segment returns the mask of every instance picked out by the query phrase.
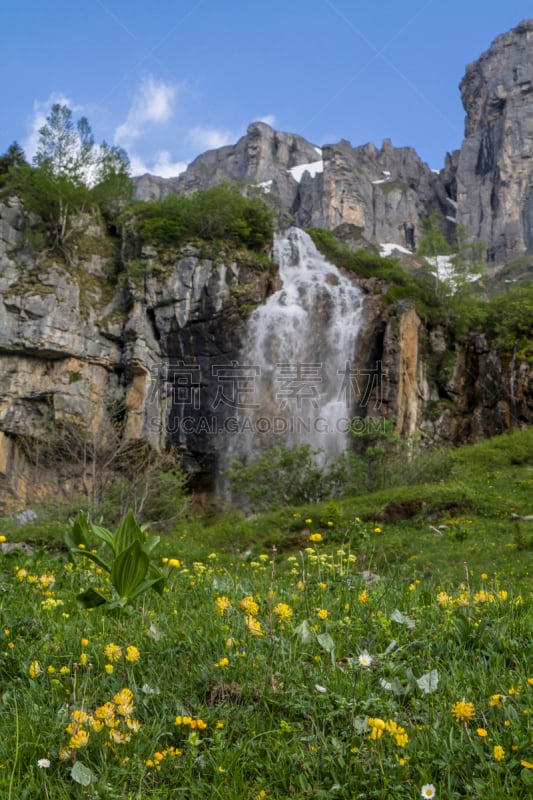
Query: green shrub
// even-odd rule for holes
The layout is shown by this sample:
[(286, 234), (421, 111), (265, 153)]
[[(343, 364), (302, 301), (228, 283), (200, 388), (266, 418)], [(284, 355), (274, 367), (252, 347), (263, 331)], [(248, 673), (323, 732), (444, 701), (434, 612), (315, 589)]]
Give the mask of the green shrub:
[(240, 498), (246, 498), (255, 510), (267, 510), (275, 507), (319, 501), (339, 493), (344, 482), (343, 465), (339, 462), (320, 467), (319, 460), (320, 452), (307, 444), (291, 447), (280, 446), (263, 452), (255, 462), (247, 464), (242, 459), (234, 459), (225, 474), (228, 479), (230, 491)]
[(145, 244), (177, 245), (187, 240), (197, 238), (208, 241), (223, 240), (255, 250), (260, 250), (271, 241), (273, 234), (273, 215), (271, 209), (259, 198), (245, 196), (238, 185), (226, 182), (206, 190), (200, 190), (191, 195), (173, 195), (158, 201), (135, 203), (123, 216), (124, 221), (130, 222)]

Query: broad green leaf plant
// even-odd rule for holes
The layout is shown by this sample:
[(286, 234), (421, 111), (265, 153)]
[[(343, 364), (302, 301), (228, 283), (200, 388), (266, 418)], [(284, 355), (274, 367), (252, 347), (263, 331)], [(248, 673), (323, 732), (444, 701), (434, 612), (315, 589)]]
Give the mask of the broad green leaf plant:
[[(132, 511), (130, 509), (114, 533), (106, 528), (92, 522), (88, 513), (81, 510), (74, 519), (70, 521), (70, 528), (65, 535), (65, 541), (73, 556), (81, 556), (92, 561), (108, 574), (115, 596), (111, 601), (93, 588), (89, 588), (78, 595), (79, 602), (87, 609), (106, 604), (111, 607), (123, 608), (149, 589), (153, 589), (159, 593), (163, 593), (165, 578), (158, 568), (152, 563), (153, 554), (160, 541), (160, 537), (146, 533), (146, 526), (139, 526)], [(94, 536), (106, 545), (107, 558), (91, 548), (90, 540)]]

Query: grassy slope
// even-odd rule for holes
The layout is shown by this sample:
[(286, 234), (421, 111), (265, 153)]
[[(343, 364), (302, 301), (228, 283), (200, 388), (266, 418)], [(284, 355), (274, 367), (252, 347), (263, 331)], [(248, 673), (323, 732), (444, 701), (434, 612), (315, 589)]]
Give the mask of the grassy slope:
[[(512, 512), (523, 515), (533, 514), (533, 429), (528, 429), (471, 446), (456, 449), (448, 454), (450, 473), (448, 479), (437, 483), (400, 486), (373, 493), (336, 500), (329, 516), (336, 518), (334, 528), (328, 525), (328, 504), (278, 510), (247, 519), (235, 511), (216, 516), (211, 521), (192, 519), (181, 527), (179, 536), (186, 536), (187, 550), (201, 558), (214, 549), (232, 554), (236, 552), (254, 554), (274, 546), (283, 553), (292, 553), (300, 548), (310, 530), (321, 531), (329, 542), (348, 544), (368, 566), (375, 570), (419, 576), (430, 573), (438, 575), (442, 581), (461, 581), (465, 574), (465, 563), (471, 571), (506, 574), (519, 584), (528, 585), (533, 574), (533, 522), (514, 522), (509, 518)], [(373, 534), (377, 526), (382, 533)], [(306, 518), (314, 521), (306, 525)]]

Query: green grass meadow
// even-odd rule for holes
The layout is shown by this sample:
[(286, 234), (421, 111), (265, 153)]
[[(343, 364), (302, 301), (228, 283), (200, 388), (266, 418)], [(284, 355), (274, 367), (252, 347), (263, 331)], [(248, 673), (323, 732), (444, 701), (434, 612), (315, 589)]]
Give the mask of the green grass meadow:
[(87, 611), (75, 601), (78, 594), (90, 587), (111, 597), (111, 587), (99, 565), (87, 559), (70, 559), (60, 535), (67, 521), (39, 521), (18, 528), (12, 520), (0, 520), (0, 532), (7, 542), (24, 541), (34, 548), (30, 555), (18, 550), (0, 554), (0, 796), (6, 800), (83, 798), (109, 800), (340, 798), (375, 800), (434, 797), (444, 800), (524, 800), (533, 794), (533, 649), (533, 522), (510, 520), (510, 514), (533, 515), (533, 434), (525, 431), (452, 452), (448, 479), (434, 483), (402, 486), (307, 507), (279, 509), (247, 519), (233, 511), (189, 514), (163, 536), (156, 560), (166, 579), (162, 596), (150, 590), (123, 608), (103, 606)]

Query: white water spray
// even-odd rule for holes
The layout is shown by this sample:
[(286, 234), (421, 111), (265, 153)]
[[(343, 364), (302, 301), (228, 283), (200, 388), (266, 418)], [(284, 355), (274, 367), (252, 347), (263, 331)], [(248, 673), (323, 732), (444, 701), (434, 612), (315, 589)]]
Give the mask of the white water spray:
[(243, 350), (239, 362), (254, 368), (253, 385), (249, 387), (250, 404), (240, 410), (240, 434), (231, 437), (227, 456), (250, 456), (253, 451), (282, 444), (286, 446), (308, 444), (323, 452), (325, 460), (340, 455), (347, 447), (347, 432), (353, 400), (351, 393), (356, 339), (361, 325), (362, 309), (362, 292), (355, 286), (319, 253), (308, 234), (296, 227), (275, 236), (273, 258), (278, 264), (282, 287), (251, 314)]

